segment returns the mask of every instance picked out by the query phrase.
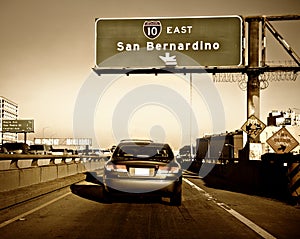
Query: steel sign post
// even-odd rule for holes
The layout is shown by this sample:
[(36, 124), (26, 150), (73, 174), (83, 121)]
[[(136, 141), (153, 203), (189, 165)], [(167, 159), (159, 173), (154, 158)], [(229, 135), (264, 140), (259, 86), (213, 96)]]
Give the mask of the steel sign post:
[[(242, 45), (243, 19), (239, 16), (222, 16), (218, 17), (192, 17), (170, 18), (155, 18), (97, 19), (95, 25), (96, 38), (95, 41), (95, 67), (116, 68), (162, 68), (166, 66), (166, 62), (162, 61), (160, 57), (174, 56), (172, 66), (182, 67), (205, 66), (238, 66), (242, 64)], [(114, 55), (118, 55), (117, 59), (110, 60)]]

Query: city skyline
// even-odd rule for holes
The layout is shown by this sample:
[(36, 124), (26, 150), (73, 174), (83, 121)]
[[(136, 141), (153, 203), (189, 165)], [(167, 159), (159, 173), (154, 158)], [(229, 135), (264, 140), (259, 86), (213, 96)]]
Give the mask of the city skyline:
[[(20, 111), (19, 115), (20, 119), (35, 119), (35, 133), (28, 135), (29, 139), (36, 137), (56, 137), (61, 138), (74, 136), (74, 117), (77, 101), (85, 83), (92, 79), (102, 81), (101, 77), (95, 75), (91, 69), (94, 65), (94, 36), (94, 18), (162, 17), (240, 15), (244, 16), (263, 15), (275, 15), (300, 14), (300, 5), (297, 0), (265, 2), (252, 0), (251, 4), (246, 1), (213, 1), (204, 4), (200, 1), (191, 0), (175, 4), (171, 1), (152, 1), (150, 5), (137, 1), (108, 2), (100, 1), (71, 1), (71, 0), (44, 2), (32, 0), (28, 1), (13, 0), (0, 2), (0, 25), (2, 30), (0, 42), (1, 59), (0, 70), (0, 95), (18, 103)], [(125, 95), (138, 87), (157, 84), (162, 94), (167, 90), (182, 97), (183, 102), (190, 103), (191, 97), (188, 81), (176, 76), (168, 77), (160, 75), (156, 76), (148, 76), (138, 75), (117, 77), (114, 87), (107, 90), (105, 95), (95, 105), (94, 111), (95, 119), (102, 123), (94, 126), (101, 147), (105, 147), (115, 144), (111, 127), (114, 111)], [(148, 104), (137, 108), (132, 114), (127, 126), (130, 131), (141, 132), (135, 135), (169, 140), (181, 137), (182, 121), (177, 113), (182, 108), (178, 106), (173, 111), (159, 105)], [(271, 82), (267, 89), (261, 91), (260, 117), (262, 121), (266, 122), (267, 114), (272, 110), (300, 109), (299, 96), (300, 83), (298, 77), (296, 81), (285, 81)], [(246, 91), (242, 91), (237, 83), (213, 83), (212, 90), (220, 97), (224, 112), (224, 128), (229, 131), (239, 129), (246, 120)], [(193, 137), (201, 137), (205, 133), (214, 133), (210, 117), (210, 111), (203, 93), (198, 96), (194, 90), (191, 109), (196, 118), (204, 112), (203, 120), (197, 124), (198, 128)], [(300, 53), (299, 36), (299, 21), (271, 22), (296, 52)], [(291, 59), (269, 33), (267, 39), (267, 61), (283, 61)], [(150, 111), (156, 119), (161, 117), (161, 120), (142, 120)], [(137, 127), (144, 121), (144, 130)], [(109, 115), (103, 123), (103, 114)], [(173, 145), (177, 147), (180, 143), (173, 141)], [(189, 128), (185, 131), (190, 132)]]

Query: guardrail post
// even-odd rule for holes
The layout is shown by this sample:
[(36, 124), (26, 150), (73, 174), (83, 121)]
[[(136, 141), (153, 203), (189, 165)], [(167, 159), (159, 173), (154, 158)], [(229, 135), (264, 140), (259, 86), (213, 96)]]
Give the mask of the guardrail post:
[(76, 157), (72, 157), (71, 163), (72, 163), (76, 164)]
[(31, 167), (38, 167), (38, 160), (40, 159), (32, 159)]
[(18, 159), (11, 159), (10, 168), (11, 169), (19, 169), (18, 163)]
[(55, 165), (55, 158), (50, 158), (49, 165)]

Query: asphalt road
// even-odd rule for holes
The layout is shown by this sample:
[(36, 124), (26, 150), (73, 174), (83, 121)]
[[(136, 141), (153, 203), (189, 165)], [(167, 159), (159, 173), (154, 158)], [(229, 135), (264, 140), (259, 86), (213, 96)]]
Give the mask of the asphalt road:
[(2, 210), (0, 216), (0, 231), (1, 239), (12, 238), (39, 238), (43, 239), (52, 238), (135, 238), (186, 238), (270, 238), (300, 238), (299, 226), (300, 222), (300, 208), (282, 202), (271, 199), (211, 188), (206, 187), (201, 179), (188, 178), (183, 181), (183, 201), (182, 206), (177, 207), (169, 205), (169, 198), (135, 198), (127, 197), (114, 199), (110, 202), (103, 201), (102, 189), (101, 185), (90, 183), (85, 181), (15, 206)]

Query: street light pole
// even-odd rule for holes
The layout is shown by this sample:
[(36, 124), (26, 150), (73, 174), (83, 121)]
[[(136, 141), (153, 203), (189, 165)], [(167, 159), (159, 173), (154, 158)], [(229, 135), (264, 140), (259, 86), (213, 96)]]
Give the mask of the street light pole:
[(43, 138), (45, 138), (45, 129), (49, 128), (51, 127), (46, 126), (48, 127), (43, 127), (42, 132), (43, 132), (42, 136), (43, 134)]

